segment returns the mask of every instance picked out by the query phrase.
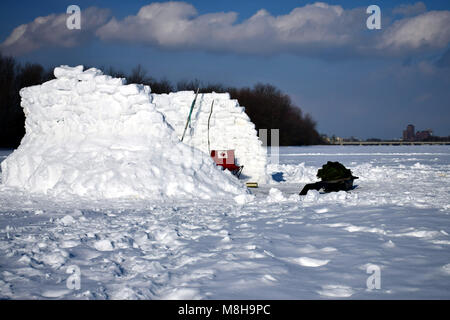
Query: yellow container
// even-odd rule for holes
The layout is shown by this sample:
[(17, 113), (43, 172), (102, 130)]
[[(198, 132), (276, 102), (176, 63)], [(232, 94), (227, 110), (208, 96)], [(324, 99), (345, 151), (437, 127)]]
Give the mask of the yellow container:
[(248, 188), (258, 188), (258, 183), (254, 182), (247, 182), (246, 185)]

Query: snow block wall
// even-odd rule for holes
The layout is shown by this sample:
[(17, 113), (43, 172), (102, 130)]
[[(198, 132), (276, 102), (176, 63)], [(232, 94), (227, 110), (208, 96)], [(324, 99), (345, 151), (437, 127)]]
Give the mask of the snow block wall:
[[(208, 154), (208, 121), (210, 114), (212, 102), (214, 101), (213, 110), (210, 120), (209, 138), (210, 138), (210, 150), (225, 150), (234, 149), (238, 165), (245, 165), (241, 175), (248, 180), (263, 183), (267, 183), (267, 176), (266, 172), (267, 160), (266, 150), (258, 138), (255, 126), (245, 112), (245, 108), (240, 106), (237, 100), (231, 100), (229, 93), (209, 93), (207, 94), (199, 94), (191, 117), (191, 125), (187, 130), (183, 142), (195, 147)], [(183, 91), (169, 94), (152, 94), (153, 102), (158, 110), (164, 114), (167, 121), (174, 129), (180, 138), (182, 137), (190, 109), (195, 96), (194, 91)]]
[(137, 198), (154, 199), (177, 198), (214, 198), (241, 195), (247, 192), (243, 184), (230, 174), (219, 169), (208, 155), (180, 142), (178, 136), (152, 102), (149, 87), (135, 84), (125, 85), (125, 80), (104, 75), (101, 71), (94, 68), (83, 71), (83, 66), (73, 67), (62, 66), (53, 70), (56, 78), (41, 85), (23, 88), (20, 93), (26, 118), (26, 133), (19, 146), (2, 164), (2, 181), (5, 185), (56, 196), (75, 195), (93, 198)]

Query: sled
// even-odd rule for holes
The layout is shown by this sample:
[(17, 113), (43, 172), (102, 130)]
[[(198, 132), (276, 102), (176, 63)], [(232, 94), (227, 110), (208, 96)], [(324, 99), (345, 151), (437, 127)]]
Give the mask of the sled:
[(236, 165), (235, 160), (234, 150), (212, 150), (211, 152), (211, 156), (216, 164), (216, 165), (220, 166), (224, 169), (228, 170), (238, 177), (239, 178), (244, 166), (240, 166)]

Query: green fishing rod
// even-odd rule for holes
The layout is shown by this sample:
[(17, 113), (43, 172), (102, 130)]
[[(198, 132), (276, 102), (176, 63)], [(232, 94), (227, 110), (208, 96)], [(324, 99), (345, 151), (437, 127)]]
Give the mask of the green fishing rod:
[(191, 118), (192, 112), (196, 102), (198, 96), (199, 88), (198, 88), (194, 99), (191, 106), (189, 114), (184, 130), (181, 140), (182, 141), (183, 141), (187, 128), (191, 120)]

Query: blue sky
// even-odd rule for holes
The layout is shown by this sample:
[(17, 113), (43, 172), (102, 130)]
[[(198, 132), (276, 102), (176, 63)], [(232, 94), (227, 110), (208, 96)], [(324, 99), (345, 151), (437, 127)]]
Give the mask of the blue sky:
[[(404, 127), (411, 122), (419, 129), (433, 129), (436, 135), (449, 135), (450, 103), (450, 1), (325, 1), (318, 3), (311, 1), (193, 1), (153, 4), (149, 1), (54, 1), (38, 2), (26, 1), (1, 1), (0, 6), (0, 50), (5, 54), (13, 55), (20, 61), (38, 62), (48, 67), (63, 64), (74, 65), (81, 64), (98, 67), (114, 66), (118, 70), (128, 71), (139, 63), (155, 78), (166, 78), (174, 82), (194, 78), (207, 82), (217, 82), (237, 86), (251, 86), (258, 82), (274, 84), (292, 97), (293, 101), (316, 120), (321, 133), (360, 137), (399, 138)], [(82, 30), (68, 30), (65, 26), (65, 10), (69, 4), (77, 4), (82, 10)], [(382, 30), (367, 30), (366, 25), (367, 14), (364, 10), (371, 4), (376, 4), (382, 9)], [(36, 17), (46, 17), (37, 22)]]

